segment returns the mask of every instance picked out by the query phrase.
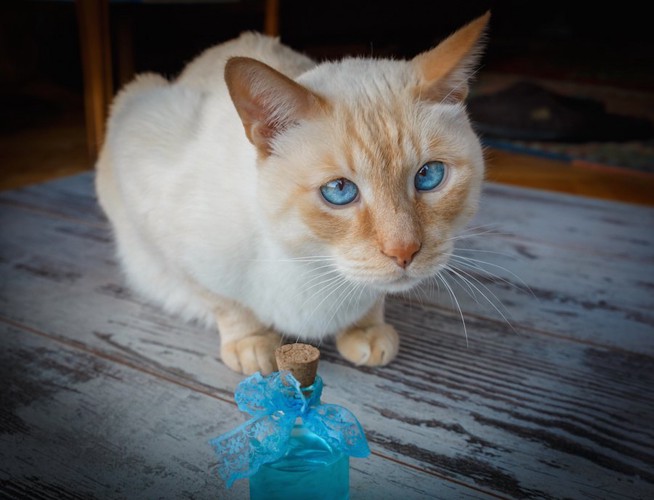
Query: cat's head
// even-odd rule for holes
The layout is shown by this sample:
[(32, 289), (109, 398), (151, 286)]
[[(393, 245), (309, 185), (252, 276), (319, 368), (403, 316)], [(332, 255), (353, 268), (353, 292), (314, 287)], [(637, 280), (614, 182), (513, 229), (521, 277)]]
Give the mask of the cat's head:
[(489, 18), (488, 13), (455, 32), (435, 48), (408, 61), (353, 59), (320, 64), (294, 81), (256, 60), (235, 57), (227, 63), (225, 75), (232, 99), (243, 122), (247, 136), (257, 150), (259, 166), (257, 174), (258, 201), (270, 233), (293, 256), (332, 256), (340, 272), (352, 281), (366, 283), (382, 292), (405, 291), (440, 270), (452, 252), (454, 235), (475, 213), (484, 171), (482, 149), (469, 123), (463, 102), (468, 92), (468, 78), (478, 58), (480, 42)]

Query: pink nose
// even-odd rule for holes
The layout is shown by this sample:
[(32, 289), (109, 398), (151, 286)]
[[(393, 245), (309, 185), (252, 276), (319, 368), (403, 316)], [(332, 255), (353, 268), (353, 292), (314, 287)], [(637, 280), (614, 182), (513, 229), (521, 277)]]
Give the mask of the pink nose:
[(382, 253), (395, 261), (399, 267), (405, 268), (410, 264), (415, 256), (421, 248), (421, 244), (415, 241), (407, 244), (395, 245), (390, 245), (382, 247)]

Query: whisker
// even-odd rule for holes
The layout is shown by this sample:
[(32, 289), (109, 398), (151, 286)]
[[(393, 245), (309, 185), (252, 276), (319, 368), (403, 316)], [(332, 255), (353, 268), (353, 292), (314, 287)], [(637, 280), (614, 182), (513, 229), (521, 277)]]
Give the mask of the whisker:
[[(473, 289), (470, 285), (470, 283), (466, 280), (462, 280), (464, 285), (467, 287), (467, 291), (468, 295), (474, 299), (476, 301), (478, 300), (477, 299)], [(449, 271), (447, 272), (452, 272), (452, 269), (456, 269), (454, 266), (449, 263), (444, 266), (444, 270)]]
[(495, 280), (502, 282), (506, 284), (511, 288), (515, 288), (521, 291), (523, 290), (517, 285), (503, 277), (484, 268), (481, 265), (465, 260), (465, 258), (460, 256), (452, 255), (450, 261), (456, 262), (460, 266), (464, 266), (473, 270), (479, 271), (481, 272), (492, 281)]
[(467, 228), (451, 237), (447, 241), (473, 237), (493, 233), (497, 230), (495, 226), (487, 225), (481, 225)]
[(357, 297), (356, 302), (359, 302), (361, 299), (363, 295), (363, 293), (366, 289), (366, 285), (364, 283), (360, 283), (360, 289), (359, 294)]
[(334, 310), (331, 315), (326, 324), (331, 324), (334, 319), (342, 306), (345, 302), (357, 289), (362, 284), (356, 283), (352, 283), (348, 283), (352, 286), (347, 292), (343, 293), (341, 298), (337, 304), (335, 305)]
[[(494, 277), (504, 282), (511, 287), (513, 287), (521, 291), (528, 291), (535, 299), (536, 296), (528, 284), (517, 275), (505, 267), (490, 262), (459, 255), (452, 255), (451, 258), (463, 265), (482, 271), (490, 276)], [(519, 282), (521, 286), (519, 286), (503, 277), (493, 273), (482, 267), (480, 264), (489, 266), (500, 269), (500, 270), (509, 274)]]
[[(308, 292), (313, 289), (317, 287), (321, 287), (324, 285), (329, 286), (334, 282), (344, 278), (338, 273), (336, 275), (318, 282), (314, 284), (307, 288), (305, 287), (298, 291), (290, 300), (295, 300), (301, 295)], [(306, 297), (301, 307), (307, 304), (322, 288)], [(334, 273), (326, 273), (318, 277), (323, 278), (328, 275)]]
[(429, 300), (429, 296), (425, 290), (420, 285), (409, 290), (409, 292), (411, 292), (415, 294), (416, 298), (416, 302), (417, 302), (422, 306), (424, 306), (425, 302)]
[[(485, 285), (476, 278), (465, 271), (454, 266), (447, 265), (447, 270), (460, 278), (463, 282), (472, 287), (490, 304), (516, 334), (518, 333), (506, 316), (493, 301), (489, 299), (487, 295), (470, 280), (472, 280), (478, 283), (482, 287), (503, 307), (504, 307), (502, 303), (496, 295)], [(478, 303), (479, 302), (473, 292), (472, 298)], [(464, 274), (470, 278), (469, 280), (461, 274)]]
[[(434, 293), (439, 294), (441, 293), (440, 289), (440, 285), (438, 279), (437, 281), (436, 276), (432, 276), (429, 281), (431, 285), (432, 292), (436, 292)], [(434, 288), (435, 286), (435, 290)]]
[(471, 248), (467, 248), (456, 246), (454, 249), (455, 253), (457, 251), (473, 252), (480, 253), (484, 253), (502, 256), (505, 257), (509, 257), (513, 258), (514, 254), (507, 252), (502, 252), (491, 250), (479, 249)]
[[(315, 313), (326, 300), (344, 285), (348, 284), (348, 280), (342, 275), (338, 275), (337, 277), (332, 279), (332, 281), (329, 286), (332, 287), (331, 291), (325, 295), (322, 299), (314, 308), (307, 317), (301, 329), (303, 332), (308, 323)], [(317, 294), (316, 292), (311, 298), (315, 297)], [(324, 290), (320, 289), (319, 292)], [(307, 301), (305, 301), (304, 306)]]
[(505, 257), (511, 257), (514, 255), (508, 252), (499, 252), (496, 250), (487, 250), (479, 248), (477, 248), (453, 247), (455, 251), (459, 250), (463, 252), (489, 253), (495, 255), (501, 255)]
[[(492, 234), (496, 236), (503, 236), (507, 237), (512, 235), (511, 233), (504, 231), (500, 231), (499, 226), (487, 224), (485, 225), (476, 226), (469, 228), (467, 228), (455, 235), (451, 237), (444, 240), (445, 241), (456, 241), (464, 239), (468, 239), (489, 234)], [(478, 232), (471, 232), (476, 231)]]
[(329, 274), (333, 272), (339, 272), (332, 263), (316, 267), (311, 267), (305, 270), (305, 271), (301, 276), (302, 278), (308, 274), (318, 272), (316, 271), (321, 271), (324, 269), (330, 269), (329, 271), (318, 274), (310, 279), (309, 282), (312, 281), (318, 277), (324, 276)]
[(462, 323), (464, 331), (466, 342), (466, 347), (469, 347), (467, 329), (463, 313), (458, 300), (455, 295), (451, 287), (447, 282), (440, 271), (436, 276), (440, 279), (448, 291), (452, 299), (458, 310)]

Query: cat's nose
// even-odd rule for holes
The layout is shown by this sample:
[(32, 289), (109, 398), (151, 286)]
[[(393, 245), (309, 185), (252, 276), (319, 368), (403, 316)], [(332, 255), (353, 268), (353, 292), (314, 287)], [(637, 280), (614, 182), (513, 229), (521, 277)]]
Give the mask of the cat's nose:
[(420, 242), (415, 241), (407, 244), (396, 245), (390, 245), (382, 247), (382, 253), (395, 261), (400, 267), (405, 268), (410, 264), (421, 247)]

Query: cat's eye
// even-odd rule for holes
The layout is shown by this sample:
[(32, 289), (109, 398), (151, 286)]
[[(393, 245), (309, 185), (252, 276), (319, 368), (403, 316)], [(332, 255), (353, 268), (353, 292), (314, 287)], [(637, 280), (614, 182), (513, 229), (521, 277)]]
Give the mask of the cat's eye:
[(345, 178), (339, 178), (328, 182), (320, 187), (320, 191), (323, 198), (328, 202), (334, 205), (340, 206), (349, 204), (357, 199), (359, 191), (357, 185)]
[(445, 178), (446, 168), (443, 162), (437, 161), (430, 161), (422, 166), (415, 175), (414, 183), (416, 190), (425, 192), (433, 190), (441, 184)]

